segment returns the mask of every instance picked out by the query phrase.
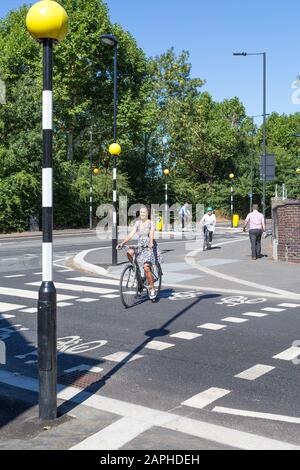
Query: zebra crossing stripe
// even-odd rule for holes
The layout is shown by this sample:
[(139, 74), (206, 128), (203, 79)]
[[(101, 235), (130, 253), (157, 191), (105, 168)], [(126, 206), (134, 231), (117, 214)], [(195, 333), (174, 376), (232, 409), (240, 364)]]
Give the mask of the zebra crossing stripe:
[(68, 278), (69, 281), (82, 282), (92, 283), (99, 284), (104, 284), (114, 286), (119, 286), (120, 283), (119, 280), (107, 278), (102, 278), (84, 277), (78, 277), (74, 278)]
[(23, 305), (14, 304), (8, 303), (0, 302), (0, 313), (4, 313), (9, 312), (14, 310), (18, 310), (26, 307)]
[[(0, 295), (16, 297), (27, 299), (39, 300), (38, 299), (38, 291), (31, 291), (20, 289), (16, 289), (4, 287), (0, 287)], [(62, 300), (61, 301), (74, 299), (77, 297), (72, 296), (62, 295), (58, 295), (57, 297), (58, 301)], [(38, 283), (34, 283), (34, 285), (40, 286), (40, 282), (36, 282)]]

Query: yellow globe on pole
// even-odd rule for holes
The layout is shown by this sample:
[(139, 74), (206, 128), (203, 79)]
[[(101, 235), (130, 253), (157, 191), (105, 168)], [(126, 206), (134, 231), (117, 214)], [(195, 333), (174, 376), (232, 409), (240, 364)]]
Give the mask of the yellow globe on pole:
[(164, 175), (167, 176), (171, 175), (170, 174), (170, 170), (169, 169), (165, 169), (164, 171)]
[(68, 16), (64, 8), (58, 3), (52, 0), (42, 0), (33, 5), (28, 12), (26, 19), (26, 25), (29, 32), (34, 39), (38, 40), (47, 39), (51, 39), (58, 42), (62, 41), (66, 37), (68, 30)]
[(95, 175), (99, 175), (100, 171), (100, 169), (96, 168), (94, 168), (93, 172)]
[(296, 168), (296, 172), (299, 176), (300, 174), (300, 168), (298, 168), (297, 170)]
[(115, 156), (119, 156), (121, 154), (122, 150), (121, 146), (117, 143), (114, 143), (110, 145), (109, 150), (110, 155)]
[(232, 172), (229, 176), (229, 177), (232, 181), (235, 177), (235, 176)]

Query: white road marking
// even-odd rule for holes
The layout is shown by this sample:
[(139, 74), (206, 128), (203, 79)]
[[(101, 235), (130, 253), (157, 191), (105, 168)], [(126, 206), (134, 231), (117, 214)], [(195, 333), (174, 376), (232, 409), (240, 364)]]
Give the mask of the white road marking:
[(16, 278), (25, 277), (25, 274), (20, 274), (18, 275), (13, 275), (5, 276), (3, 277), (9, 279), (12, 278)]
[[(81, 285), (72, 284), (64, 283), (55, 283), (55, 287), (58, 289), (63, 290), (68, 290), (78, 292), (85, 292), (97, 294), (108, 294), (116, 292), (116, 290), (101, 288), (97, 287), (93, 287)], [(38, 286), (41, 284), (39, 282), (35, 282), (33, 283), (29, 283), (25, 285)]]
[(29, 308), (25, 309), (19, 311), (21, 312), (28, 313), (37, 313), (37, 308)]
[(272, 358), (286, 361), (291, 361), (299, 357), (300, 353), (300, 348), (298, 347), (292, 347), (288, 349), (277, 355)]
[(286, 310), (287, 309), (271, 308), (264, 308), (261, 310), (265, 312), (276, 313), (280, 313)]
[[(78, 405), (81, 405), (109, 413), (132, 419), (137, 419), (142, 422), (179, 432), (222, 445), (247, 450), (299, 450), (300, 447), (289, 443), (267, 438), (256, 434), (239, 431), (226, 427), (212, 424), (201, 421), (195, 419), (187, 418), (169, 412), (165, 412), (143, 406), (101, 396), (101, 395), (80, 391), (74, 387), (58, 386), (58, 398), (65, 401), (70, 401)], [(14, 373), (0, 370), (0, 382), (9, 385), (38, 393), (38, 381), (32, 378), (20, 375), (16, 376)]]
[(73, 305), (73, 303), (62, 302), (58, 302), (60, 303), (57, 303), (57, 307), (62, 307), (60, 308), (68, 307)]
[(263, 365), (258, 364), (239, 374), (234, 377), (250, 381), (253, 381), (261, 377), (274, 370), (276, 368), (275, 367)]
[(14, 310), (18, 310), (26, 307), (23, 305), (19, 305), (15, 304), (7, 303), (0, 302), (0, 313), (4, 313), (9, 312)]
[(119, 449), (152, 427), (152, 424), (143, 422), (137, 419), (133, 419), (128, 417), (124, 417), (115, 422), (71, 448), (70, 450), (115, 450)]
[[(119, 363), (124, 362), (131, 362), (141, 358), (143, 358), (143, 356), (141, 355), (134, 355), (131, 357), (131, 353), (129, 352), (117, 352), (115, 353), (101, 358), (107, 361)], [(130, 359), (127, 358), (129, 358), (130, 356)]]
[(222, 389), (218, 388), (211, 388), (201, 393), (200, 393), (181, 403), (182, 405), (194, 408), (201, 409), (205, 408), (206, 407), (217, 400), (231, 393), (229, 390)]
[(236, 317), (228, 317), (221, 320), (222, 321), (232, 323), (240, 324), (245, 323), (249, 321), (248, 319), (244, 319)]
[(68, 278), (68, 280), (79, 282), (88, 282), (98, 284), (103, 284), (115, 286), (119, 286), (119, 281), (115, 279), (104, 278), (84, 277), (77, 277), (75, 278)]
[(183, 331), (181, 332), (180, 332), (170, 335), (170, 337), (175, 338), (187, 340), (192, 340), (202, 336), (201, 334), (192, 333), (190, 332)]
[[(29, 299), (38, 300), (38, 291), (30, 291), (26, 290), (9, 288), (5, 287), (0, 287), (0, 295), (1, 295), (24, 298)], [(72, 296), (60, 295), (58, 295), (56, 300), (61, 301), (74, 299), (77, 297)], [(34, 285), (40, 285), (40, 283), (39, 282)]]
[(36, 272), (38, 273), (33, 273), (33, 275), (42, 275), (44, 273), (40, 272)]
[(269, 314), (265, 314), (257, 312), (247, 312), (242, 315), (251, 317), (260, 318), (267, 317), (268, 315)]
[(208, 323), (201, 325), (196, 328), (203, 329), (216, 331), (221, 330), (227, 328), (227, 326), (225, 325), (215, 324), (211, 323)]
[(121, 296), (119, 295), (113, 294), (109, 294), (107, 295), (103, 295), (99, 297), (103, 298), (112, 299), (118, 298)]
[(300, 304), (288, 303), (285, 303), (278, 305), (278, 307), (289, 308), (299, 308), (300, 306)]
[(227, 408), (219, 407), (214, 407), (213, 412), (221, 413), (224, 414), (228, 414), (236, 416), (241, 416), (268, 420), (275, 421), (290, 423), (296, 424), (300, 424), (300, 418), (296, 417), (292, 417), (280, 415), (264, 413), (255, 412), (243, 410)]
[(171, 348), (175, 346), (174, 344), (167, 343), (154, 340), (150, 342), (145, 346), (145, 349), (148, 349), (162, 351)]
[(63, 372), (68, 373), (75, 372), (79, 371), (79, 372), (83, 371), (84, 372), (101, 373), (103, 370), (103, 368), (83, 364), (66, 370)]
[(100, 299), (84, 298), (82, 299), (77, 299), (76, 302), (89, 303), (94, 302), (98, 302), (99, 300)]
[(56, 272), (61, 273), (70, 272), (74, 272), (74, 270), (70, 269), (62, 269), (64, 270), (59, 270)]
[(0, 314), (0, 321), (3, 320), (12, 319), (10, 318), (15, 318), (15, 315), (4, 314)]

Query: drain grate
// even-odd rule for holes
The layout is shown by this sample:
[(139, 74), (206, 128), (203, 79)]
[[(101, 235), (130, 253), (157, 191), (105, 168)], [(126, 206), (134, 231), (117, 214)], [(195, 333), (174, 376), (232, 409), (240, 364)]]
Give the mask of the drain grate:
[(58, 377), (58, 383), (62, 385), (66, 385), (71, 386), (82, 389), (86, 388), (102, 380), (102, 376), (98, 373), (91, 372), (85, 371), (75, 371), (68, 373)]

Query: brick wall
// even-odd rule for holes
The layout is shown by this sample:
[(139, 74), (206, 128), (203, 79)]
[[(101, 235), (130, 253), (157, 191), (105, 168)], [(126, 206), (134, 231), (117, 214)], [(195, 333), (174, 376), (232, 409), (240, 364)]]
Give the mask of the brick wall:
[(282, 261), (294, 262), (295, 263), (300, 263), (300, 200), (286, 200), (284, 201), (275, 201), (273, 204), (273, 224), (274, 222), (273, 234), (276, 238), (278, 259)]

